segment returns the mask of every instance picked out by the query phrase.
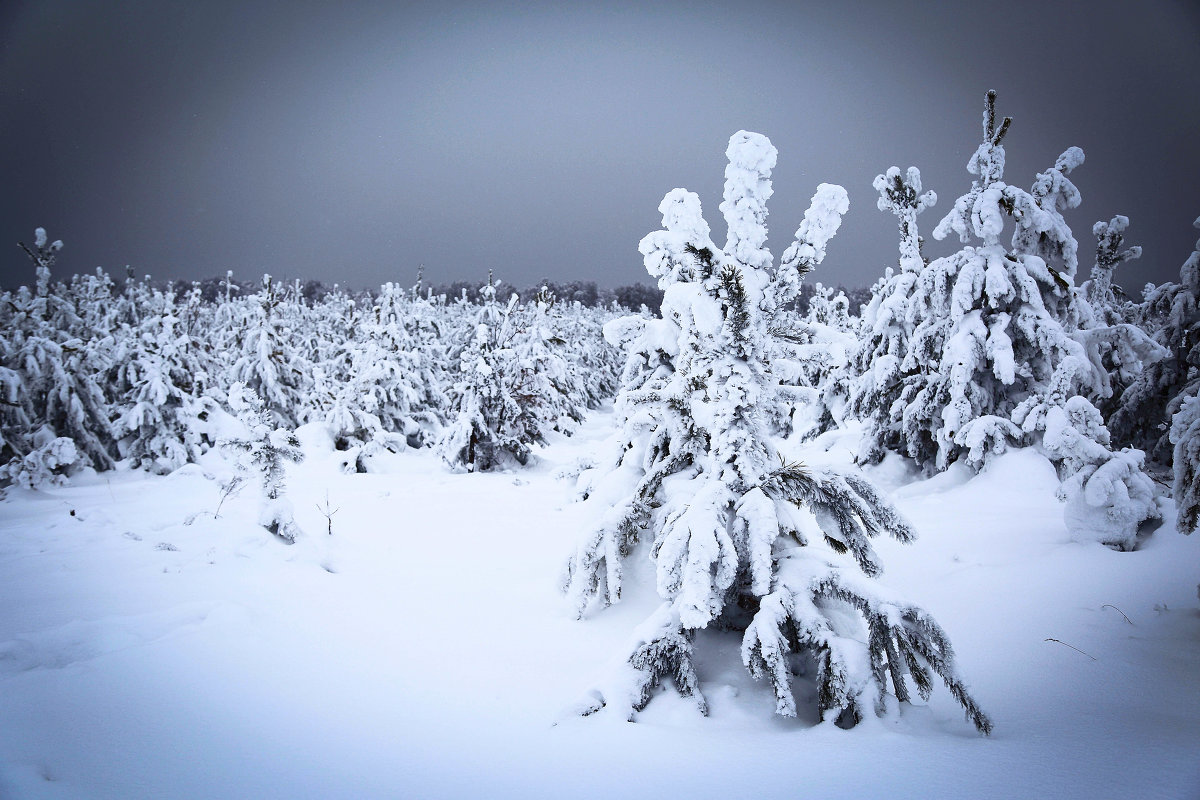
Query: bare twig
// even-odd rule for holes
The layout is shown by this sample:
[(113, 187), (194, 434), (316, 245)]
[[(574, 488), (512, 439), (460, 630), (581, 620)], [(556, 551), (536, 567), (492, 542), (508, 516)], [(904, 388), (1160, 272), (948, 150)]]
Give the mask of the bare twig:
[(1100, 608), (1111, 608), (1117, 611), (1121, 614), (1130, 625), (1134, 625), (1134, 624), (1125, 613), (1115, 606), (1111, 604), (1105, 604)]
[(229, 498), (237, 493), (241, 489), (245, 479), (241, 476), (234, 475), (228, 482), (221, 485), (222, 493), (216, 510), (213, 514), (214, 519), (218, 519), (222, 505)]
[(1068, 647), (1088, 657), (1094, 661), (1099, 661), (1095, 657), (1073, 646), (1055, 638), (1047, 638), (1043, 641), (1050, 642), (1055, 642)]

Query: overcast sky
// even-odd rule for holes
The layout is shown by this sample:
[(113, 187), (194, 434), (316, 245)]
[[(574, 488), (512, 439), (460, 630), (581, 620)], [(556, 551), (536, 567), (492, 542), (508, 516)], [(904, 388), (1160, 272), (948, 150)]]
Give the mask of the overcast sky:
[[(818, 182), (841, 183), (850, 193), (851, 209), (814, 281), (867, 286), (895, 261), (895, 221), (876, 209), (872, 178), (891, 165), (917, 165), (940, 202), (920, 219), (927, 234), (969, 184), (965, 163), (978, 143), (984, 93), (996, 88), (999, 112), (1015, 117), (1007, 139), (1008, 181), (1025, 187), (1069, 145), (1082, 146), (1088, 159), (1073, 175), (1085, 199), (1072, 221), (1086, 274), (1093, 249), (1091, 222), (1120, 212), (1132, 218), (1128, 241), (1145, 246), (1145, 257), (1117, 277), (1128, 288), (1176, 278), (1198, 235), (1190, 224), (1200, 213), (1200, 5), (1189, 0), (957, 3), (951, 12), (904, 2), (508, 3), (287, 2), (6, 0), (0, 3), (0, 284), (31, 283), (32, 267), (15, 245), (40, 225), (65, 242), (59, 274), (126, 267), (159, 279), (273, 275), (365, 287), (391, 280), (411, 284), (421, 263), (432, 282), (484, 278), (489, 267), (510, 284), (582, 279), (610, 286), (648, 280), (635, 246), (661, 222), (656, 208), (664, 193), (677, 186), (699, 192), (718, 243), (725, 237), (719, 205), (728, 136), (742, 128), (767, 134), (779, 151), (769, 225), (776, 257), (787, 247)], [(930, 241), (927, 254), (944, 255), (952, 245)]]

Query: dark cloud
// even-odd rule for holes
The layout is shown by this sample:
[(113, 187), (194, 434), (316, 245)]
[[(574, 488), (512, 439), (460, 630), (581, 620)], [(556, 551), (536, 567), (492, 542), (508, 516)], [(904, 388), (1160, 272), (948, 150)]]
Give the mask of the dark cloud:
[[(646, 279), (635, 244), (659, 223), (655, 209), (664, 192), (679, 185), (700, 193), (717, 239), (725, 143), (738, 128), (765, 132), (780, 150), (772, 209), (772, 247), (781, 254), (819, 181), (842, 183), (851, 194), (851, 211), (816, 280), (868, 285), (895, 259), (892, 220), (875, 209), (871, 178), (891, 165), (916, 164), (941, 201), (924, 219), (927, 232), (969, 182), (964, 163), (976, 145), (983, 92), (996, 87), (1001, 111), (1016, 118), (1007, 140), (1010, 181), (1026, 185), (1070, 144), (1084, 148), (1088, 162), (1075, 173), (1085, 205), (1069, 216), (1088, 262), (1091, 222), (1120, 212), (1131, 216), (1130, 240), (1145, 245), (1147, 256), (1124, 276), (1126, 286), (1175, 278), (1194, 241), (1200, 153), (1193, 140), (1200, 127), (1200, 13), (1188, 3), (967, 4), (953, 11), (916, 10), (903, 3), (582, 4), (358, 3), (9, 2), (0, 11), (0, 137), (5, 169), (0, 194), (0, 242), (14, 243), (0, 265), (4, 285), (30, 281), (31, 271), (14, 244), (40, 224), (68, 243), (60, 262), (67, 271), (132, 268), (159, 278), (200, 278), (233, 269), (247, 279), (263, 272), (360, 286), (413, 279), (420, 263), (434, 280), (480, 279), (490, 267), (511, 284), (528, 284), (543, 276), (617, 284)], [(930, 243), (934, 256), (950, 245)]]

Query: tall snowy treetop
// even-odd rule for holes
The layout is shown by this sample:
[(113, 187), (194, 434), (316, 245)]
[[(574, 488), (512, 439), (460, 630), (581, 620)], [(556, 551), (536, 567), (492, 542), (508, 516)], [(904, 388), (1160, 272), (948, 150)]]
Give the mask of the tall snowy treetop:
[(872, 187), (881, 194), (877, 201), (878, 210), (892, 212), (904, 208), (911, 208), (919, 213), (936, 204), (938, 195), (932, 190), (922, 193), (922, 183), (919, 169), (913, 165), (908, 168), (902, 180), (898, 166), (891, 166), (886, 173), (875, 176)]
[(1077, 188), (1067, 177), (1070, 172), (1085, 162), (1084, 150), (1073, 145), (1060, 155), (1051, 169), (1037, 175), (1031, 194), (1039, 201), (1040, 205), (1059, 210), (1078, 208), (1081, 202), (1081, 196)]
[(725, 171), (724, 199), (719, 208), (727, 221), (728, 235), (725, 252), (741, 263), (758, 269), (770, 269), (772, 257), (766, 246), (767, 234), (766, 222), (767, 210), (766, 203), (773, 193), (770, 178), (771, 171), (776, 165), (777, 151), (766, 136), (742, 130), (731, 136), (726, 153), (729, 163)]
[(710, 228), (703, 216), (700, 199), (697, 194), (678, 188), (668, 193), (657, 208), (662, 215), (662, 225), (665, 230), (681, 235), (691, 240), (703, 240), (710, 236)]
[(703, 217), (700, 199), (696, 194), (677, 187), (666, 194), (659, 207), (664, 230), (655, 231), (643, 238), (639, 244), (639, 251), (643, 256), (648, 273), (658, 279), (659, 286), (664, 289), (673, 283), (692, 280), (696, 261), (688, 250), (712, 249), (709, 226)]
[(848, 211), (849, 201), (847, 191), (840, 185), (822, 183), (818, 186), (804, 215), (804, 219), (795, 234), (796, 240), (783, 255), (782, 268), (786, 270), (795, 269), (802, 275), (819, 265), (825, 256), (827, 243), (838, 231), (844, 214)]
[(1071, 146), (1058, 157), (1055, 164), (1055, 169), (1067, 173), (1080, 166), (1085, 162), (1085, 155), (1082, 149), (1076, 146)]
[(968, 172), (979, 177), (980, 188), (985, 188), (991, 184), (1002, 180), (1005, 162), (1005, 150), (1000, 144), (1012, 121), (1011, 117), (1005, 117), (997, 130), (995, 122), (995, 106), (996, 92), (990, 89), (987, 94), (983, 116), (983, 141), (970, 159), (967, 166)]
[[(1096, 268), (1110, 268), (1120, 263), (1140, 258), (1143, 252), (1140, 246), (1132, 246), (1123, 252), (1118, 252), (1124, 240), (1124, 234), (1129, 225), (1129, 218), (1123, 215), (1116, 215), (1109, 222), (1099, 221), (1094, 224), (1092, 232), (1098, 241), (1097, 248)], [(1096, 280), (1097, 276), (1094, 267), (1092, 278)]]

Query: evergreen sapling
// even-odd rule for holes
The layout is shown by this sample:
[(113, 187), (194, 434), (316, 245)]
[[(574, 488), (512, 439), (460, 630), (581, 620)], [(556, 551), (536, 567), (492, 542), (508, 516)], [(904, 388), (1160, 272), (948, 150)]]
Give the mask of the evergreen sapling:
[(620, 676), (606, 692), (595, 692), (579, 712), (589, 714), (607, 706), (629, 716), (649, 703), (654, 688), (667, 678), (703, 712), (706, 708), (695, 664), (696, 632), (710, 626), (741, 631), (743, 662), (752, 675), (770, 682), (780, 715), (797, 714), (791, 669), (793, 658), (807, 656), (817, 663), (818, 710), (823, 720), (848, 725), (887, 710), (890, 698), (911, 700), (908, 679), (927, 697), (935, 674), (942, 678), (980, 732), (992, 727), (959, 678), (947, 636), (926, 613), (882, 590), (874, 579), (883, 569), (870, 541), (881, 533), (909, 542), (915, 534), (893, 507), (863, 477), (786, 462), (775, 439), (775, 422), (796, 395), (770, 371), (777, 346), (769, 334), (781, 306), (795, 299), (803, 276), (820, 263), (849, 203), (842, 187), (821, 185), (778, 269), (773, 266), (765, 223), (776, 151), (766, 137), (741, 130), (729, 142), (723, 212), (730, 233), (723, 249), (713, 244), (696, 195), (676, 188), (660, 204), (664, 229), (644, 237), (639, 247), (647, 268), (664, 291), (661, 326), (644, 320), (609, 325), (613, 337), (628, 342), (632, 367), (618, 403), (626, 424), (614, 440), (615, 461), (606, 473), (591, 476), (589, 501), (605, 509), (597, 525), (583, 536), (563, 575), (563, 586), (577, 613), (620, 599), (623, 561), (641, 547), (653, 561), (661, 607), (638, 629)]

